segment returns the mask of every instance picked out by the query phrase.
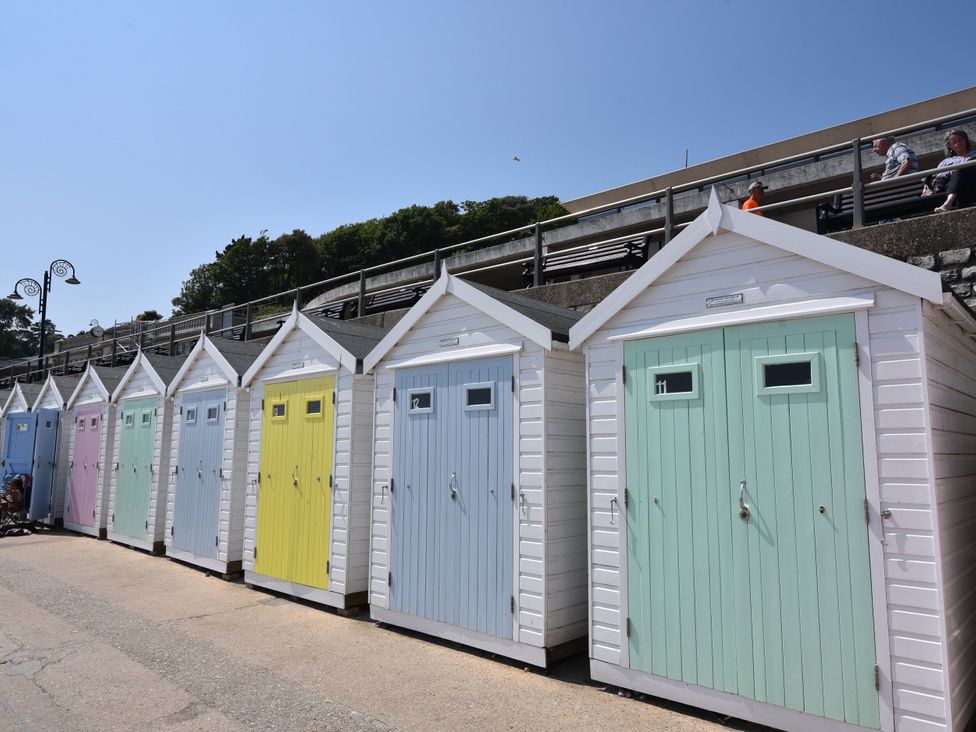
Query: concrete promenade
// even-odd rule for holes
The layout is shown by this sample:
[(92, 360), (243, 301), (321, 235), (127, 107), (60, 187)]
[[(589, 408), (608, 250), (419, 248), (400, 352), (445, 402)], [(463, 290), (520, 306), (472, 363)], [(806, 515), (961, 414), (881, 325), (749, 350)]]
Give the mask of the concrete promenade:
[(59, 532), (47, 532), (25, 537), (0, 538), (0, 732), (35, 730), (469, 730), (700, 730), (748, 729), (742, 722), (722, 726), (719, 717), (654, 700), (627, 699), (587, 680), (585, 659), (581, 656), (556, 664), (549, 676), (480, 654), (378, 626), (364, 617), (350, 618), (215, 578), (183, 565), (103, 541)]

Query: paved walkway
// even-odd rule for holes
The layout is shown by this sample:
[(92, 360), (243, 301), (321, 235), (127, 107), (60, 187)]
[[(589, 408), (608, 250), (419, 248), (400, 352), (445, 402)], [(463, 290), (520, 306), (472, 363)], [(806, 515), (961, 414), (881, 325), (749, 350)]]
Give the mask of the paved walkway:
[(376, 626), (365, 618), (353, 619), (213, 578), (181, 564), (90, 538), (55, 532), (0, 539), (0, 732), (34, 730), (213, 730), (217, 729), (384, 730), (524, 729), (529, 730), (724, 730), (717, 717), (661, 702), (624, 698), (586, 679), (586, 661), (580, 656), (557, 665), (548, 676), (459, 648)]

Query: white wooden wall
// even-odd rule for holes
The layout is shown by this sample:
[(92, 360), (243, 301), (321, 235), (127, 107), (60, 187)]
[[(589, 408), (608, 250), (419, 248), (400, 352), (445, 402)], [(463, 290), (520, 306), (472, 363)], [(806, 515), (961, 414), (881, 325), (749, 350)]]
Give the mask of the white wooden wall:
[[(119, 397), (115, 401), (116, 412), (114, 420), (112, 456), (118, 456), (120, 442), (122, 411), (126, 400), (148, 398), (155, 394), (157, 402), (152, 461), (153, 469), (150, 491), (147, 538), (153, 542), (162, 542), (164, 538), (170, 466), (170, 442), (172, 434), (172, 402), (163, 395), (159, 394), (144, 367), (140, 365), (132, 375)], [(113, 520), (117, 483), (117, 472), (114, 461), (109, 468), (110, 482), (107, 529), (114, 532)]]
[[(584, 405), (581, 390), (563, 389), (575, 370), (582, 377), (579, 355), (562, 352), (557, 358), (509, 328), (453, 295), (444, 295), (387, 355), (385, 362), (432, 353), (442, 354), (450, 350), (439, 348), (440, 339), (458, 336), (457, 350), (503, 343), (523, 343), (523, 350), (515, 356), (518, 420), (516, 431), (516, 491), (524, 494), (525, 506), (519, 508), (519, 520), (515, 534), (517, 565), (517, 641), (536, 647), (551, 646), (585, 633), (585, 563), (581, 550), (585, 535), (585, 470)], [(383, 488), (389, 485), (392, 467), (393, 401), (394, 372), (381, 363), (375, 371), (375, 426), (373, 437), (372, 510), (370, 568), (370, 602), (388, 609), (389, 535), (389, 495)], [(571, 478), (561, 462), (576, 435), (577, 476)], [(554, 586), (546, 587), (551, 576)], [(546, 387), (551, 376), (554, 385)], [(555, 419), (547, 419), (547, 410)]]
[[(356, 495), (356, 489), (367, 482), (361, 477), (362, 451), (368, 455), (369, 445), (368, 438), (359, 445), (351, 436), (362, 434), (362, 426), (356, 416), (363, 408), (353, 406), (353, 398), (360, 399), (364, 388), (371, 394), (371, 389), (358, 381), (331, 355), (301, 330), (295, 329), (284, 339), (253, 382), (250, 391), (250, 410), (247, 433), (247, 453), (243, 565), (245, 570), (254, 572), (254, 549), (256, 534), (262, 420), (263, 379), (273, 379), (287, 373), (296, 378), (316, 378), (331, 373), (336, 375), (335, 442), (333, 473), (340, 481), (333, 490), (332, 503), (329, 590), (340, 594), (350, 594), (364, 590), (365, 579), (355, 566), (368, 544), (368, 536), (364, 530), (361, 536), (352, 530), (357, 524), (356, 507), (368, 501), (368, 496)], [(329, 373), (321, 369), (338, 369)]]
[(593, 659), (626, 667), (625, 600), (621, 584), (622, 538), (620, 523), (610, 524), (610, 499), (620, 497), (622, 466), (618, 459), (618, 431), (622, 430), (620, 343), (607, 343), (606, 337), (677, 318), (705, 315), (704, 298), (742, 291), (748, 306), (876, 290), (876, 306), (869, 311), (870, 349), (874, 386), (877, 462), (882, 505), (895, 514), (885, 530), (884, 568), (888, 605), (880, 616), (887, 621), (892, 660), (891, 669), (882, 669), (883, 684), (889, 684), (897, 730), (934, 730), (946, 727), (943, 644), (933, 520), (932, 484), (930, 480), (921, 351), (921, 307), (917, 298), (876, 286), (864, 279), (726, 232), (702, 242), (586, 342), (588, 398), (591, 605), (590, 654)]
[(934, 463), (935, 496), (943, 594), (945, 637), (949, 639), (946, 656), (948, 675), (945, 691), (949, 694), (951, 714), (955, 730), (963, 730), (973, 717), (976, 700), (976, 343), (940, 310), (929, 308), (924, 323), (924, 350), (930, 414), (930, 429)]

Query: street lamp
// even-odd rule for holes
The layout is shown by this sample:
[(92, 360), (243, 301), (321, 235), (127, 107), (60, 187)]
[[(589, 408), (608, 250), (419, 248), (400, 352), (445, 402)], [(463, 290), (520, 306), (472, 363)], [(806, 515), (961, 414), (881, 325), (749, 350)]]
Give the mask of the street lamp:
[(72, 285), (77, 285), (81, 282), (76, 278), (74, 265), (63, 259), (57, 259), (52, 262), (43, 276), (43, 284), (31, 278), (22, 278), (16, 283), (13, 292), (7, 297), (12, 300), (22, 300), (21, 289), (26, 297), (34, 297), (39, 295), (40, 319), (41, 317), (39, 339), (38, 358), (43, 360), (46, 337), (46, 322), (47, 298), (51, 288), (53, 276), (64, 278), (66, 283)]

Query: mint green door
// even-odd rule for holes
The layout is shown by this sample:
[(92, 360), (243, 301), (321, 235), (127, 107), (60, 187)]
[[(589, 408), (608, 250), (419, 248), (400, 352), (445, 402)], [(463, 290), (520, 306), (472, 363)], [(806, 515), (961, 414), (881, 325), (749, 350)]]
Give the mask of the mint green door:
[(853, 317), (848, 315), (738, 327), (629, 343), (624, 347), (627, 376), (628, 575), (631, 667), (816, 715), (873, 728), (880, 727), (878, 695), (874, 687), (875, 655)]
[(113, 528), (114, 532), (141, 539), (146, 538), (148, 527), (148, 516), (153, 467), (152, 463), (155, 434), (155, 412), (157, 405), (156, 397), (124, 401), (120, 408), (122, 412), (115, 498), (113, 513)]

